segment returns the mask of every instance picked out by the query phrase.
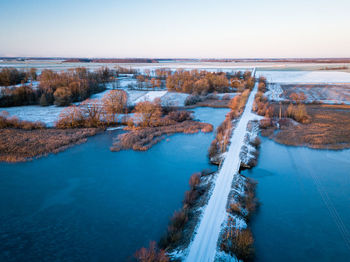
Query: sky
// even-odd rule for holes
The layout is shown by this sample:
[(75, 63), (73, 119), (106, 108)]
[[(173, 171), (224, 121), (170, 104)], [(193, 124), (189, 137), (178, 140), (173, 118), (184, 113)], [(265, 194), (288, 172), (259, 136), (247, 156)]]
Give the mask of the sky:
[(166, 58), (274, 58), (305, 57), (350, 57), (350, 0), (287, 0), (217, 0), (213, 1), (205, 0), (97, 0), (0, 0), (0, 56), (78, 57), (114, 57), (125, 58), (129, 57)]

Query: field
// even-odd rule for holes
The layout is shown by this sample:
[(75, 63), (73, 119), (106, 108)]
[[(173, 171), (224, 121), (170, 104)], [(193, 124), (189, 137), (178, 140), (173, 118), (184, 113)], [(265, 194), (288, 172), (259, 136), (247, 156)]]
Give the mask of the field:
[[(270, 133), (270, 138), (274, 139), (277, 142), (282, 144), (298, 146), (306, 146), (311, 148), (328, 149), (337, 149), (350, 148), (350, 106), (344, 105), (307, 105), (307, 111), (311, 118), (311, 123), (305, 124), (290, 123), (286, 124), (281, 123), (281, 128), (278, 132)], [(273, 130), (263, 130), (263, 133), (267, 134)]]

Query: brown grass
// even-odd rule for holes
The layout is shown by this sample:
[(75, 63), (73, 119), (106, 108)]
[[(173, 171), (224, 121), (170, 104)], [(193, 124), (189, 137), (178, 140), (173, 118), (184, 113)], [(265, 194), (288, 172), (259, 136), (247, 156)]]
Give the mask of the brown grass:
[(46, 155), (50, 153), (56, 153), (65, 149), (70, 145), (85, 142), (89, 136), (95, 135), (97, 133), (97, 129), (86, 129), (88, 128), (80, 129), (42, 129), (26, 130), (20, 129), (6, 128), (4, 129), (0, 129), (0, 161), (11, 162), (18, 162), (31, 160), (31, 159)]
[(223, 99), (222, 100), (216, 99), (206, 99), (206, 100), (199, 102), (195, 105), (198, 107), (206, 107), (221, 108), (225, 108), (229, 107), (229, 101), (231, 100)]
[(299, 146), (307, 146), (311, 148), (336, 149), (350, 148), (350, 106), (340, 105), (306, 105), (308, 114), (310, 115), (311, 123), (294, 125), (288, 124), (282, 124), (279, 132), (272, 134), (270, 133), (270, 137), (276, 141), (283, 144)]
[(117, 139), (113, 144), (111, 148), (112, 151), (119, 151), (125, 149), (130, 149), (142, 151), (148, 150), (150, 148), (155, 144), (162, 140), (168, 135), (176, 133), (182, 133), (191, 134), (196, 133), (200, 131), (205, 132), (212, 132), (213, 128), (211, 124), (203, 123), (191, 120), (186, 120), (186, 121), (165, 126), (151, 127), (142, 128), (138, 129), (132, 129), (130, 132), (119, 135)]

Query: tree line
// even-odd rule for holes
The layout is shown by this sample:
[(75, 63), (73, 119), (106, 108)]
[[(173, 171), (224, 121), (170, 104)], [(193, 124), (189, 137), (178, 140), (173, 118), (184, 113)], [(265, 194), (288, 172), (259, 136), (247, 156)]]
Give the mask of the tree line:
[(43, 70), (40, 76), (36, 78), (40, 81), (39, 86), (34, 88), (30, 85), (23, 85), (18, 87), (4, 88), (0, 91), (0, 106), (4, 107), (37, 104), (45, 106), (54, 104), (58, 106), (67, 106), (74, 102), (79, 102), (85, 100), (93, 94), (105, 90), (105, 83), (111, 79), (115, 73), (115, 72), (105, 67), (93, 72), (88, 71), (86, 68), (79, 68), (71, 69), (67, 71), (57, 72), (50, 70)]
[(20, 70), (13, 68), (3, 68), (0, 72), (0, 86), (8, 86), (15, 85), (23, 83), (25, 83), (29, 80), (36, 80), (37, 76), (36, 69), (34, 68), (29, 69), (28, 71)]
[(227, 92), (237, 91), (242, 92), (246, 89), (252, 89), (254, 85), (254, 79), (251, 75), (251, 71), (241, 72), (237, 72), (233, 74), (227, 74), (223, 72), (215, 72), (201, 71), (195, 70), (187, 71), (180, 69), (168, 75), (166, 79), (166, 86), (169, 91), (181, 92), (186, 93), (195, 94), (199, 94), (203, 95), (214, 92), (222, 93)]

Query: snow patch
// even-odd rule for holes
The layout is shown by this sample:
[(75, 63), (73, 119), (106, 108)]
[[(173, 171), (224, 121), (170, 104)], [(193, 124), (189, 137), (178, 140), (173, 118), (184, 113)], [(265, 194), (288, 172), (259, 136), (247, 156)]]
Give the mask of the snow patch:
[(168, 92), (166, 91), (150, 91), (148, 92), (142, 96), (136, 99), (134, 102), (136, 104), (140, 102), (149, 101), (151, 102), (158, 98), (160, 98), (166, 94)]
[(285, 99), (281, 96), (283, 95), (283, 91), (280, 84), (270, 83), (268, 84), (267, 85), (267, 93), (266, 91), (265, 96), (269, 99), (267, 100), (274, 101), (282, 101)]
[(24, 106), (12, 107), (0, 108), (0, 111), (6, 111), (8, 112), (10, 116), (15, 116), (19, 118), (17, 119), (28, 121), (35, 122), (39, 121), (45, 124), (49, 127), (53, 127), (59, 116), (64, 107), (58, 107), (53, 105), (51, 106), (44, 107), (36, 105), (33, 105), (29, 106)]

